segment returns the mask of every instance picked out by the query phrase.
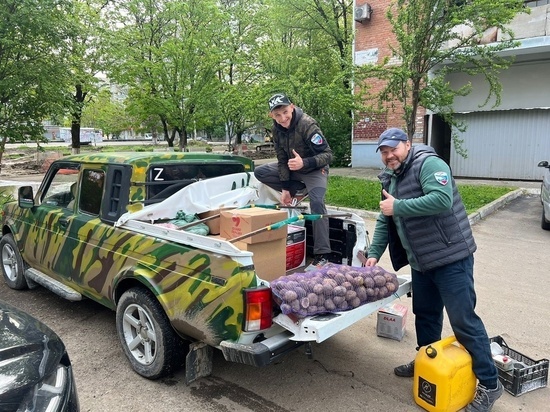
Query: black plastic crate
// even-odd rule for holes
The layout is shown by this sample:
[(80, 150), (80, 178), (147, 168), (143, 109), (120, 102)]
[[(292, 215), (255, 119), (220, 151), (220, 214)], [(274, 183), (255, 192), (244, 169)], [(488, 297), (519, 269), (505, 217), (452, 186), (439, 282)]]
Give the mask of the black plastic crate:
[(519, 396), (530, 391), (547, 386), (549, 369), (549, 359), (534, 360), (510, 348), (501, 336), (497, 336), (490, 339), (490, 341), (498, 343), (503, 349), (505, 355), (528, 366), (521, 367), (506, 371), (497, 367), (499, 379), (503, 385), (505, 390), (514, 396)]

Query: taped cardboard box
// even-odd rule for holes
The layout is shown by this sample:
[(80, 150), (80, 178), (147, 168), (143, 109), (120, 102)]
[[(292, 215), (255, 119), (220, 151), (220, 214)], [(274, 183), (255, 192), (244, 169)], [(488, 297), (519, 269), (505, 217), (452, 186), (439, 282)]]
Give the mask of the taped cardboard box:
[[(256, 273), (258, 277), (266, 281), (271, 281), (286, 274), (286, 261), (285, 257), (286, 251), (286, 238), (282, 238), (264, 242), (250, 244), (243, 241), (238, 241), (233, 244), (239, 249), (249, 251), (253, 253), (253, 260)], [(283, 227), (283, 232), (286, 232)]]
[(198, 214), (199, 220), (208, 219), (204, 223), (208, 226), (210, 235), (220, 235), (220, 209), (216, 209)]
[[(230, 240), (250, 233), (254, 231), (284, 220), (288, 218), (288, 213), (284, 211), (269, 209), (258, 207), (243, 209), (236, 209), (228, 211), (221, 211), (220, 224), (220, 235)], [(240, 241), (250, 244), (264, 242), (279, 239), (286, 239), (287, 233), (286, 226), (273, 230), (267, 230), (252, 236), (246, 237)]]
[(406, 324), (408, 312), (408, 308), (400, 303), (394, 302), (378, 310), (377, 327), (377, 335), (379, 336), (401, 341), (405, 335), (406, 329)]

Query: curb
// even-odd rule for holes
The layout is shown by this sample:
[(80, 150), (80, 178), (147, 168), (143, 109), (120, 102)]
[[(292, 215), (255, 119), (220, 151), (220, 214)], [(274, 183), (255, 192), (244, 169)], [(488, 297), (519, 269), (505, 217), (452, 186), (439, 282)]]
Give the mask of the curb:
[(483, 207), (476, 212), (473, 213), (468, 216), (471, 225), (472, 225), (485, 218), (496, 211), (504, 206), (508, 203), (520, 196), (532, 194), (540, 194), (540, 189), (533, 189), (521, 188), (510, 192), (496, 200)]

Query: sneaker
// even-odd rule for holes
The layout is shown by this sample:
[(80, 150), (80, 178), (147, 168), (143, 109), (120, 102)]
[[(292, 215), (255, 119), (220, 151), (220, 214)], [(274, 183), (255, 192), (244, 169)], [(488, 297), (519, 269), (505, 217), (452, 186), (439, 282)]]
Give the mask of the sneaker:
[(324, 255), (316, 255), (310, 265), (305, 268), (305, 272), (316, 270), (317, 270), (321, 268), (328, 263), (328, 261), (325, 257)]
[(414, 365), (415, 361), (414, 360), (409, 363), (404, 365), (401, 365), (393, 369), (396, 376), (403, 377), (414, 377)]
[(466, 406), (466, 412), (488, 412), (492, 410), (493, 405), (497, 399), (501, 397), (504, 389), (500, 381), (497, 379), (497, 388), (490, 390), (482, 385), (478, 385), (475, 396), (472, 402)]

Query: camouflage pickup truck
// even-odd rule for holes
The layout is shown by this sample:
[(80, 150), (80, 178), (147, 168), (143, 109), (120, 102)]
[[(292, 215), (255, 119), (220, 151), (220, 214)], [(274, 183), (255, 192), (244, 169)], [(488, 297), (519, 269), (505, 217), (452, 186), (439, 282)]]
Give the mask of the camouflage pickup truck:
[[(368, 315), (378, 308), (410, 290), (409, 279), (400, 279), (401, 286), (394, 296), (329, 317), (307, 317), (298, 321), (283, 314), (275, 303), (269, 283), (255, 267), (255, 255), (220, 237), (187, 232), (165, 224), (181, 208), (189, 208), (192, 213), (229, 204), (238, 207), (258, 201), (258, 184), (253, 175), (253, 161), (244, 157), (203, 153), (169, 153), (138, 152), (68, 156), (52, 163), (36, 193), (31, 186), (19, 187), (17, 200), (6, 204), (3, 209), (0, 245), (3, 277), (10, 288), (23, 290), (43, 286), (69, 300), (93, 299), (116, 312), (116, 327), (122, 347), (133, 369), (139, 374), (150, 379), (162, 377), (185, 365), (187, 382), (211, 374), (213, 350), (221, 350), (226, 360), (257, 366), (267, 365), (293, 349), (326, 339)], [(333, 249), (332, 262), (360, 266), (357, 253), (366, 249), (368, 239), (363, 220), (352, 213), (343, 217), (329, 217)], [(218, 191), (228, 194), (219, 204), (200, 205), (218, 199)]]

